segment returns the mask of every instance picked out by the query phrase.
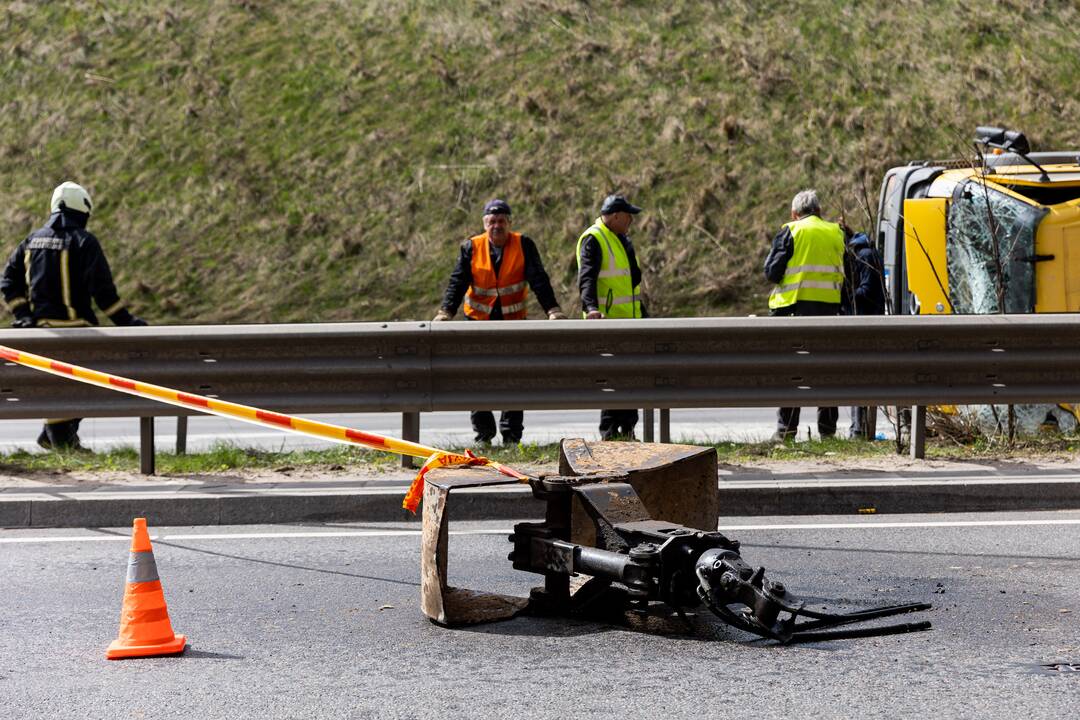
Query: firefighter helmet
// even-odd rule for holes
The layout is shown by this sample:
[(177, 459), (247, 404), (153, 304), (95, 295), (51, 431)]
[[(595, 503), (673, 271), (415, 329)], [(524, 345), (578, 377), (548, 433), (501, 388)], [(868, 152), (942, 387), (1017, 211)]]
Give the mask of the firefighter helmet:
[(91, 213), (91, 199), (89, 193), (81, 186), (73, 182), (67, 181), (56, 187), (53, 192), (51, 202), (51, 212), (57, 212), (63, 208), (89, 214)]

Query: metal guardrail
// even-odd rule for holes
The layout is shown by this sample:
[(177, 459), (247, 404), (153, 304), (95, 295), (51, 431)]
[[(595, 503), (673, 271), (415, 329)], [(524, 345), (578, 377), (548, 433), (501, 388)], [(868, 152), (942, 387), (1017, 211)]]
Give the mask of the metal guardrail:
[[(740, 318), (425, 323), (421, 322), (0, 330), (0, 344), (156, 384), (289, 413), (403, 412), (406, 435), (418, 434), (417, 412), (511, 407), (524, 409), (669, 408), (847, 405), (902, 405), (1051, 402), (1080, 398), (1080, 315), (1000, 315), (996, 316)], [(9, 365), (0, 369), (0, 419), (47, 417), (153, 417), (188, 413), (183, 410)]]

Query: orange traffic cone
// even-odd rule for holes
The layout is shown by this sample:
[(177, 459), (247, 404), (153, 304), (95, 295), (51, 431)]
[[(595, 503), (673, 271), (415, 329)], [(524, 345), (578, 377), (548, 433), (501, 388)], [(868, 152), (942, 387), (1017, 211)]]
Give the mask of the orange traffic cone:
[(135, 518), (133, 525), (133, 534), (118, 637), (107, 649), (106, 658), (113, 659), (177, 654), (185, 650), (186, 636), (174, 634), (158, 574), (145, 518)]

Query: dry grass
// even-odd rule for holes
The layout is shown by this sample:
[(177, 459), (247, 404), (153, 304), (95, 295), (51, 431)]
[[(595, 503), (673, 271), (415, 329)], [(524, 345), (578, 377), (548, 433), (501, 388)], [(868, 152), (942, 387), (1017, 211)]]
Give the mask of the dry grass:
[(514, 204), (516, 226), (538, 240), (565, 307), (577, 306), (572, 249), (603, 195), (618, 189), (649, 209), (635, 231), (652, 312), (659, 315), (730, 314), (763, 310), (768, 289), (758, 269), (794, 191), (816, 185), (834, 216), (842, 210), (858, 226), (861, 186), (875, 190), (885, 168), (913, 158), (960, 154), (957, 139), (981, 122), (1024, 128), (1040, 148), (1076, 146), (1075, 119), (1080, 113), (1080, 58), (1075, 51), (1076, 6), (1055, 2), (800, 3), (675, 0), (661, 5), (630, 0), (290, 2), (205, 0), (201, 3), (104, 1), (59, 3), (11, 2), (0, 9), (0, 218), (11, 246), (42, 219), (49, 191), (68, 177), (87, 184), (98, 202), (94, 228), (104, 240), (125, 295), (152, 322), (323, 321), (428, 317), (436, 308), (459, 241), (476, 230), (482, 201), (497, 195)]

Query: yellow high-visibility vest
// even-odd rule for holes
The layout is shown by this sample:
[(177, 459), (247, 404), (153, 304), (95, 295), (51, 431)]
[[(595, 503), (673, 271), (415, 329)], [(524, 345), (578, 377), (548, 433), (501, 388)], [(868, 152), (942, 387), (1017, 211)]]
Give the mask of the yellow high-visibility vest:
[(813, 301), (840, 304), (843, 281), (844, 234), (839, 225), (811, 215), (786, 224), (792, 235), (794, 248), (781, 282), (774, 287), (769, 299), (770, 310), (789, 306), (799, 301)]
[[(586, 237), (593, 236), (601, 248), (602, 257), (601, 266), (597, 281), (597, 298), (600, 310), (609, 318), (641, 318), (640, 286), (632, 285), (631, 271), (628, 256), (621, 240), (603, 222), (600, 217), (579, 238), (576, 251), (579, 273), (581, 266), (581, 247)], [(583, 317), (588, 315), (583, 310)]]

